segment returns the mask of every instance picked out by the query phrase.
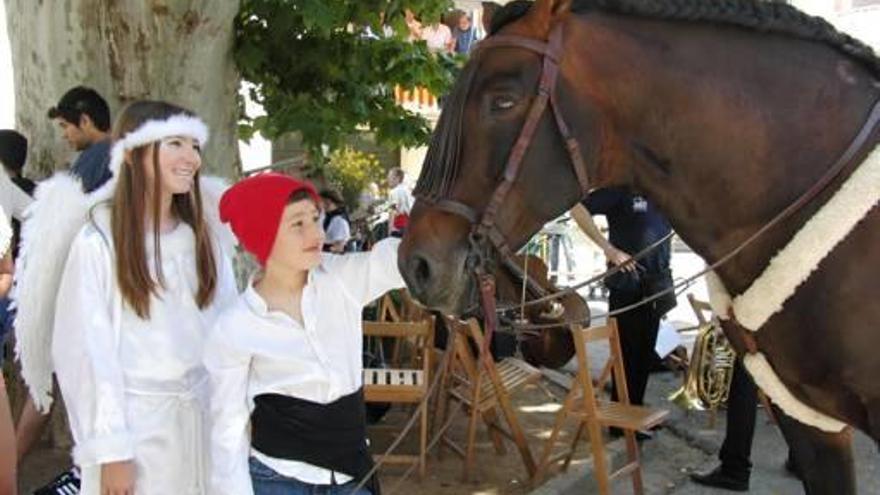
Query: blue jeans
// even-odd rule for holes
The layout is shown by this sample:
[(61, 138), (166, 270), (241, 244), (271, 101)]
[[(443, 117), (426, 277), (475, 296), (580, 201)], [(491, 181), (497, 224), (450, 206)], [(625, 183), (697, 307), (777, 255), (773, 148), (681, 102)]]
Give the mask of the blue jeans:
[(296, 479), (284, 476), (276, 472), (252, 456), (249, 460), (250, 472), (255, 495), (372, 495), (363, 487), (353, 494), (352, 490), (358, 485), (359, 480), (354, 480), (341, 485), (315, 485), (303, 482)]

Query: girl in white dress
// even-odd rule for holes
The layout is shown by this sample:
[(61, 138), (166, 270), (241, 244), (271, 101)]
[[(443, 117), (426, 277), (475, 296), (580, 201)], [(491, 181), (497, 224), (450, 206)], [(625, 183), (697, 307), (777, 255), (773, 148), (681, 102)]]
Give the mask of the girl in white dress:
[(75, 441), (74, 460), (83, 469), (82, 495), (191, 495), (207, 493), (205, 474), (208, 466), (207, 375), (201, 363), (205, 336), (219, 309), (234, 299), (236, 290), (228, 248), (220, 245), (220, 231), (206, 220), (217, 217), (216, 204), (202, 199), (206, 186), (200, 182), (201, 148), (207, 140), (207, 126), (189, 111), (164, 102), (142, 100), (126, 107), (115, 126), (111, 163), (115, 179), (94, 194), (110, 197), (90, 209), (89, 220), (73, 241), (58, 291), (52, 345), (52, 357)]

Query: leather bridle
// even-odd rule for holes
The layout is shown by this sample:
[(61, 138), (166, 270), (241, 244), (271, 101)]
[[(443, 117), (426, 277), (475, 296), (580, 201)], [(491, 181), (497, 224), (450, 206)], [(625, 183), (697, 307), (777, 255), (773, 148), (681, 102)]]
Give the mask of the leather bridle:
[[(564, 141), (583, 196), (589, 191), (589, 182), (584, 160), (578, 143), (572, 135), (561, 112), (556, 91), (559, 68), (563, 53), (562, 48), (563, 34), (562, 23), (555, 23), (546, 42), (518, 35), (496, 34), (480, 42), (472, 56), (478, 57), (491, 48), (522, 48), (542, 55), (542, 70), (536, 96), (531, 104), (525, 121), (507, 159), (502, 179), (495, 188), (487, 206), (481, 216), (473, 208), (459, 201), (447, 198), (431, 199), (419, 196), (434, 208), (462, 217), (472, 225), (471, 242), (474, 248), (478, 248), (487, 239), (502, 257), (509, 257), (514, 254), (506, 237), (496, 225), (497, 215), (520, 172), (524, 156), (533, 138), (540, 120), (549, 106), (554, 116), (558, 130)], [(482, 258), (476, 265), (483, 265)], [(475, 265), (478, 270), (484, 267)]]

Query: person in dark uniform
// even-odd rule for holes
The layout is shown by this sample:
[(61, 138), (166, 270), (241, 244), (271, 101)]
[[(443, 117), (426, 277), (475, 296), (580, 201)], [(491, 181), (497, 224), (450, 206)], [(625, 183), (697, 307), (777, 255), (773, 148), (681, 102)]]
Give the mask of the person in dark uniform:
[(756, 420), (757, 402), (757, 389), (751, 377), (746, 370), (741, 359), (735, 361), (727, 405), (727, 421), (725, 438), (719, 453), (720, 465), (707, 472), (693, 473), (690, 478), (698, 484), (735, 491), (748, 491), (751, 466), (750, 456)]
[[(609, 290), (609, 309), (613, 311), (636, 303), (649, 296), (672, 286), (672, 277), (670, 268), (671, 244), (669, 239), (659, 245), (649, 255), (634, 263), (631, 257), (668, 235), (672, 231), (669, 223), (656, 206), (643, 197), (625, 189), (609, 188), (593, 191), (584, 202), (572, 210), (572, 216), (587, 236), (603, 250), (609, 265), (623, 266), (623, 270), (605, 280)], [(656, 359), (655, 348), (661, 317), (675, 305), (674, 294), (617, 315), (618, 326), (629, 397), (632, 404), (643, 404), (649, 374)], [(591, 214), (606, 216), (609, 228), (609, 239), (605, 239), (592, 221)], [(611, 396), (616, 400), (616, 389)], [(643, 432), (639, 438), (648, 438)], [(613, 430), (612, 435), (621, 433)]]
[[(740, 357), (735, 361), (727, 405), (727, 419), (725, 437), (719, 455), (720, 464), (712, 470), (694, 473), (690, 476), (693, 481), (701, 485), (735, 491), (745, 492), (749, 490), (750, 476), (752, 465), (750, 458), (756, 422), (758, 397), (758, 390)], [(796, 477), (801, 478), (790, 452), (784, 466), (786, 471)]]

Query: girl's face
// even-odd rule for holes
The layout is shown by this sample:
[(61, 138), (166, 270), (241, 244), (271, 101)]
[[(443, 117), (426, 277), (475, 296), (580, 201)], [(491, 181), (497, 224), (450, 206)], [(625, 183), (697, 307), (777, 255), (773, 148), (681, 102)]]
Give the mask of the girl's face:
[[(164, 194), (185, 194), (190, 192), (193, 187), (196, 173), (201, 165), (201, 150), (199, 142), (191, 137), (177, 136), (171, 136), (161, 140), (156, 144), (159, 148), (158, 156), (161, 188)], [(145, 174), (149, 185), (154, 183), (154, 170), (152, 166), (146, 165)]]
[(284, 210), (273, 247), (266, 264), (278, 264), (290, 269), (307, 271), (319, 265), (321, 260), (321, 251), (325, 236), (320, 218), (320, 212), (313, 201), (305, 199), (287, 205)]

